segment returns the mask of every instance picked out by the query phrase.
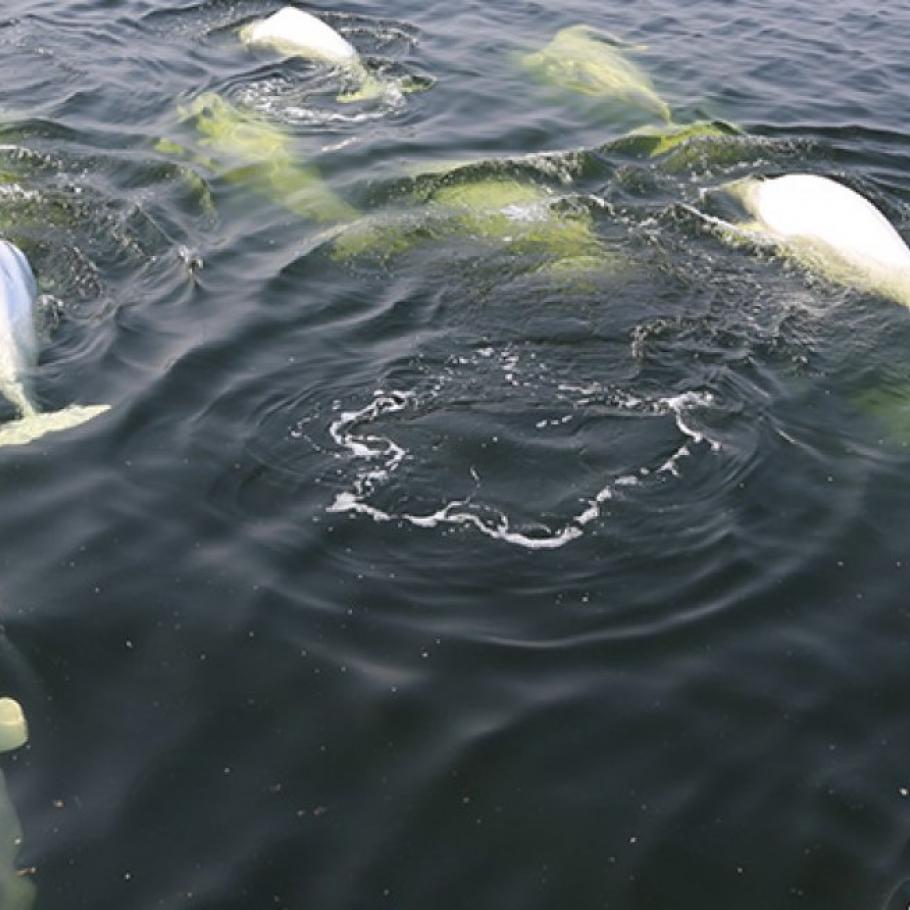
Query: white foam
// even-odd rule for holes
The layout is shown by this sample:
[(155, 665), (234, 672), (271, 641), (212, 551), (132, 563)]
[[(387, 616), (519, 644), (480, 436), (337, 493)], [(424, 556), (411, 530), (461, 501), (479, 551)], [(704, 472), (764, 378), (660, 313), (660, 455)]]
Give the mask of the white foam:
[[(377, 103), (364, 108), (355, 108), (349, 111), (309, 103), (311, 95), (318, 97), (325, 87), (325, 80), (315, 79), (305, 85), (289, 85), (285, 79), (260, 80), (235, 91), (234, 97), (240, 104), (290, 126), (307, 127), (321, 130), (335, 127), (344, 128), (386, 118), (400, 112), (405, 105), (404, 95), (392, 85), (385, 85), (382, 93), (376, 97)], [(346, 137), (334, 146), (338, 148), (359, 141), (358, 137)], [(329, 144), (326, 149), (330, 150), (334, 147)]]
[[(360, 429), (382, 417), (418, 405), (417, 391), (392, 391), (376, 390), (372, 401), (362, 408), (343, 412), (330, 424), (329, 431), (334, 441), (352, 459), (365, 463), (356, 476), (350, 489), (337, 494), (326, 511), (366, 516), (379, 523), (398, 522), (425, 529), (447, 526), (471, 527), (485, 536), (512, 545), (534, 550), (559, 548), (583, 536), (585, 528), (601, 518), (604, 505), (613, 499), (617, 490), (633, 488), (641, 483), (640, 478), (627, 473), (614, 478), (605, 484), (557, 529), (541, 524), (541, 534), (529, 534), (514, 528), (512, 519), (502, 511), (480, 506), (474, 501), (475, 495), (447, 502), (432, 512), (425, 514), (385, 511), (370, 502), (371, 495), (387, 483), (411, 454), (401, 445), (389, 437), (365, 432)], [(654, 470), (654, 474), (680, 476), (679, 462), (692, 455), (692, 447), (705, 445), (717, 452), (721, 444), (692, 425), (688, 416), (691, 411), (709, 407), (715, 402), (709, 392), (690, 391), (671, 396), (647, 398), (620, 391), (610, 394), (611, 403), (622, 409), (658, 416), (673, 415), (676, 426), (684, 440), (677, 450)], [(500, 353), (500, 364), (508, 384), (515, 382), (510, 372), (518, 367), (518, 356), (507, 350)], [(558, 390), (591, 393), (604, 391), (591, 385), (560, 384)], [(473, 465), (468, 469), (478, 490), (481, 485), (479, 471)], [(543, 426), (564, 424), (573, 418), (571, 414), (557, 420), (543, 422)], [(480, 358), (491, 358), (495, 351), (484, 347), (475, 352)], [(646, 464), (639, 468), (640, 477), (647, 477), (653, 472)]]

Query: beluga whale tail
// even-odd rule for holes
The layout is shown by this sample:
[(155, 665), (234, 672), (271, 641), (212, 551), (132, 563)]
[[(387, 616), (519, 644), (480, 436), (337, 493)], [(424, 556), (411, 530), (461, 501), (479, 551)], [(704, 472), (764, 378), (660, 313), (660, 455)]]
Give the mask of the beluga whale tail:
[(0, 446), (27, 444), (47, 434), (76, 427), (109, 409), (110, 405), (73, 405), (62, 410), (50, 412), (40, 412), (34, 404), (27, 379), (37, 363), (38, 345), (35, 323), (36, 281), (26, 256), (12, 243), (0, 239), (0, 394), (18, 410), (19, 417), (0, 425)]
[(240, 39), (249, 46), (274, 49), (283, 54), (326, 63), (337, 67), (346, 73), (357, 85), (356, 90), (339, 96), (338, 100), (344, 102), (367, 100), (384, 94), (391, 86), (372, 75), (365, 66), (354, 46), (326, 23), (312, 14), (287, 5), (267, 18), (255, 21), (240, 29)]

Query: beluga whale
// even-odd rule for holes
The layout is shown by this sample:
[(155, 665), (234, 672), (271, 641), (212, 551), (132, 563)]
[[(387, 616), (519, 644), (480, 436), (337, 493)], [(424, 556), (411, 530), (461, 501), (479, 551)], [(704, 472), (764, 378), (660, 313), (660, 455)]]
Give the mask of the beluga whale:
[[(17, 867), (17, 856), (22, 837), (22, 829), (14, 806), (7, 791), (3, 775), (0, 770), (0, 906), (5, 910), (31, 910), (35, 900), (35, 888), (32, 880)], [(11, 752), (23, 746), (28, 740), (27, 723), (21, 707), (14, 699), (5, 696), (0, 699), (0, 753)]]
[(316, 16), (294, 7), (286, 6), (267, 18), (256, 21), (244, 27), (240, 33), (242, 40), (251, 45), (273, 48), (288, 55), (297, 55), (342, 66), (356, 66), (360, 61), (356, 49), (336, 31)]
[(721, 188), (740, 203), (753, 220), (735, 224), (709, 219), (732, 229), (734, 234), (770, 242), (808, 268), (817, 271), (831, 281), (874, 293), (910, 307), (910, 249), (884, 214), (862, 195), (833, 179), (813, 174), (789, 174), (767, 179), (751, 177), (736, 181)]
[(338, 100), (344, 102), (364, 100), (383, 94), (388, 86), (369, 73), (354, 46), (326, 23), (317, 17), (296, 7), (287, 6), (264, 19), (257, 20), (240, 29), (240, 39), (249, 46), (274, 49), (283, 54), (329, 64), (339, 68), (358, 85), (358, 90), (338, 96)]
[(30, 390), (30, 376), (37, 364), (38, 344), (36, 325), (37, 286), (33, 271), (24, 253), (10, 241), (0, 240), (0, 394), (19, 411), (19, 417), (0, 425), (0, 446), (27, 444), (49, 433), (73, 428), (108, 410), (110, 405), (73, 405), (57, 412), (39, 412)]
[(579, 24), (559, 30), (548, 44), (538, 51), (524, 55), (520, 60), (521, 65), (540, 81), (567, 90), (605, 99), (616, 99), (670, 124), (673, 118), (669, 106), (657, 93), (649, 77), (625, 55), (616, 39), (590, 26)]

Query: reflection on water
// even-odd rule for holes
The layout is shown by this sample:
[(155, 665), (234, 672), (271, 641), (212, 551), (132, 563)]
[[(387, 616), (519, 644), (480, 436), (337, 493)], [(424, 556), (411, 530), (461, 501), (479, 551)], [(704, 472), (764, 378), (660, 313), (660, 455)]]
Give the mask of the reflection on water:
[[(239, 30), (278, 9), (264, 0), (183, 3), (26, 0), (0, 20), (0, 233), (26, 251), (38, 274), (41, 353), (33, 380), (42, 411), (81, 401), (111, 402), (106, 417), (1, 454), (0, 690), (22, 701), (31, 722), (31, 745), (4, 759), (3, 772), (26, 834), (17, 862), (36, 871), (37, 907), (447, 907), (896, 907), (908, 874), (905, 572), (908, 312), (873, 295), (838, 285), (760, 243), (734, 244), (702, 216), (728, 217), (714, 189), (745, 176), (806, 172), (838, 179), (867, 196), (906, 237), (910, 212), (899, 10), (696, 5), (616, 8), (414, 4), (313, 10), (354, 46), (372, 78), (410, 89), (345, 102), (346, 74), (325, 63), (243, 44)], [(550, 39), (582, 21), (595, 29), (580, 69)], [(549, 53), (542, 78), (532, 80), (521, 61)]]

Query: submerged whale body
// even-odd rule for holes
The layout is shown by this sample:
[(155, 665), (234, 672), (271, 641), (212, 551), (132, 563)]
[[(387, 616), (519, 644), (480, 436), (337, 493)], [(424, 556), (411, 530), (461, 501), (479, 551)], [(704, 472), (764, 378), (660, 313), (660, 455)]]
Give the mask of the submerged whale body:
[(298, 55), (335, 64), (350, 66), (359, 64), (359, 57), (354, 47), (337, 32), (319, 18), (299, 9), (287, 6), (267, 18), (255, 22), (241, 30), (241, 38), (250, 45), (274, 48), (284, 53)]
[(829, 178), (807, 174), (792, 174), (770, 179), (747, 178), (727, 186), (726, 191), (740, 200), (746, 210), (755, 220), (738, 226), (744, 232), (765, 236), (811, 268), (816, 268), (831, 280), (881, 294), (906, 306), (910, 306), (910, 249), (884, 215), (870, 202), (857, 192)]
[(38, 344), (35, 322), (35, 306), (37, 287), (33, 272), (25, 255), (12, 243), (0, 239), (0, 394), (19, 411), (19, 418), (0, 425), (0, 446), (28, 443), (48, 433), (75, 427), (109, 409), (109, 405), (71, 406), (60, 411), (41, 413), (33, 402), (29, 387), (29, 376), (37, 364)]
[[(0, 770), (0, 906), (5, 910), (30, 910), (34, 904), (35, 888), (31, 880), (20, 872), (17, 863), (19, 847), (22, 837), (21, 825), (6, 788), (2, 772)], [(10, 752), (23, 746), (28, 740), (27, 724), (21, 706), (13, 698), (1, 697), (0, 702), (0, 753)]]
[(539, 51), (521, 57), (522, 66), (542, 81), (567, 90), (606, 99), (611, 98), (621, 100), (650, 114), (656, 114), (663, 122), (670, 123), (672, 118), (669, 106), (656, 92), (650, 78), (624, 54), (615, 41), (587, 25), (581, 24), (559, 30), (548, 44)]

